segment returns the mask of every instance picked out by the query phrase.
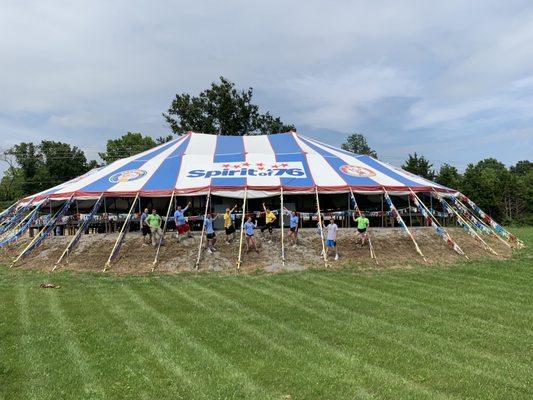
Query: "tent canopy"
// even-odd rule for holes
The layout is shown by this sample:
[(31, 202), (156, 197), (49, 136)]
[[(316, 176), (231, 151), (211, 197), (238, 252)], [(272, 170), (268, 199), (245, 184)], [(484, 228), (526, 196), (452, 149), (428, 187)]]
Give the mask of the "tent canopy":
[(404, 194), (412, 190), (416, 192), (435, 190), (442, 193), (455, 193), (455, 191), (368, 156), (354, 154), (293, 132), (268, 135), (246, 136), (225, 136), (189, 132), (185, 135), (139, 154), (116, 161), (108, 165), (92, 170), (81, 176), (25, 199), (65, 199), (73, 196), (77, 199), (93, 199), (103, 195), (107, 197), (132, 197), (138, 195), (145, 197), (155, 197), (170, 196), (174, 191), (176, 195), (204, 195), (210, 190), (211, 194), (242, 199), (246, 188), (250, 199), (277, 195), (282, 190), (288, 194), (302, 194), (315, 192), (315, 188), (321, 193), (340, 193), (352, 190), (358, 193), (382, 193), (384, 188), (391, 193)]

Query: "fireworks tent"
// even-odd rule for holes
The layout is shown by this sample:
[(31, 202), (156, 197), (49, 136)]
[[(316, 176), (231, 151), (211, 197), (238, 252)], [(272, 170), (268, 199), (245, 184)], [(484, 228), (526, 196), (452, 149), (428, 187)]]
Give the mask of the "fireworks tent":
[[(442, 217), (452, 218), (481, 244), (488, 252), (494, 252), (483, 238), (484, 234), (491, 235), (510, 246), (520, 246), (521, 242), (486, 214), (469, 199), (455, 190), (425, 179), (366, 155), (357, 155), (293, 132), (268, 135), (236, 136), (214, 135), (191, 132), (144, 152), (92, 170), (81, 176), (42, 192), (23, 198), (0, 214), (0, 247), (9, 246), (23, 236), (38, 220), (43, 221), (28, 245), (13, 262), (12, 266), (28, 255), (53, 233), (62, 220), (69, 215), (83, 212), (85, 217), (77, 224), (77, 229), (56, 266), (73, 250), (91, 223), (102, 213), (125, 214), (117, 240), (104, 269), (109, 268), (137, 213), (145, 207), (156, 207), (164, 218), (163, 232), (171, 228), (173, 209), (191, 199), (198, 203), (197, 219), (202, 220), (209, 210), (221, 211), (228, 205), (239, 203), (237, 227), (240, 231), (239, 253), (235, 257), (240, 268), (243, 237), (243, 216), (261, 209), (262, 202), (267, 201), (277, 213), (282, 227), (288, 221), (283, 210), (287, 205), (311, 216), (315, 226), (323, 226), (323, 220), (329, 209), (331, 213), (364, 213), (368, 216), (389, 216), (410, 238), (421, 257), (425, 258), (404, 220), (405, 213), (395, 205), (407, 205), (407, 209), (417, 213), (453, 251), (467, 257), (442, 224)], [(281, 247), (281, 263), (285, 260), (282, 228)], [(370, 240), (370, 256), (378, 261)], [(201, 256), (202, 238), (198, 251), (197, 267)], [(155, 254), (155, 266), (162, 237)], [(323, 252), (324, 264), (328, 263), (326, 252)]]

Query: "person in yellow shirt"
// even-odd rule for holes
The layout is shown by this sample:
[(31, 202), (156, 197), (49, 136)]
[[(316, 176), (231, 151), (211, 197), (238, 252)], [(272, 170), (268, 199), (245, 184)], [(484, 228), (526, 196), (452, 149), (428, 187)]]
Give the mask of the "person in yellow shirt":
[(269, 243), (272, 242), (273, 228), (274, 222), (275, 222), (277, 218), (273, 212), (268, 208), (265, 205), (265, 203), (263, 203), (263, 207), (265, 214), (265, 224), (264, 226), (260, 228), (260, 230), (263, 235), (264, 231), (268, 229), (269, 235)]
[(232, 214), (238, 206), (236, 204), (232, 209), (228, 208), (227, 207), (224, 216), (224, 225), (226, 236), (226, 243), (228, 244), (232, 242), (235, 238), (235, 231), (234, 220), (235, 216)]

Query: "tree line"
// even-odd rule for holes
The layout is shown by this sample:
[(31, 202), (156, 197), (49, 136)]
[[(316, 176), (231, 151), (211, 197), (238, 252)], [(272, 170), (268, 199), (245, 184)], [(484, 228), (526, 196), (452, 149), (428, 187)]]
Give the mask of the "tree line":
[[(0, 206), (4, 207), (24, 196), (42, 191), (81, 175), (94, 168), (111, 163), (118, 159), (134, 155), (171, 140), (173, 135), (163, 136), (155, 139), (138, 132), (128, 132), (119, 138), (108, 140), (105, 152), (99, 153), (100, 161), (88, 160), (82, 150), (67, 143), (44, 140), (39, 143), (23, 142), (3, 151), (2, 160), (8, 165), (0, 182)], [(495, 159), (489, 158), (467, 166), (463, 174), (452, 165), (444, 164), (436, 171), (430, 161), (415, 152), (409, 155), (402, 168), (410, 172), (457, 190), (470, 197), (483, 209), (503, 223), (533, 224), (533, 167), (530, 161), (520, 161), (509, 168)], [(259, 106), (253, 103), (253, 89), (238, 90), (232, 82), (221, 76), (219, 82), (213, 82), (210, 87), (195, 97), (187, 93), (176, 94), (167, 111), (162, 114), (174, 135), (182, 135), (189, 131), (219, 134), (243, 135), (266, 134), (296, 130), (295, 125), (285, 123), (278, 117), (273, 116), (270, 112), (260, 112)], [(363, 135), (356, 133), (347, 137), (346, 142), (341, 145), (343, 149), (359, 154), (365, 154), (378, 158), (376, 151), (371, 148)]]

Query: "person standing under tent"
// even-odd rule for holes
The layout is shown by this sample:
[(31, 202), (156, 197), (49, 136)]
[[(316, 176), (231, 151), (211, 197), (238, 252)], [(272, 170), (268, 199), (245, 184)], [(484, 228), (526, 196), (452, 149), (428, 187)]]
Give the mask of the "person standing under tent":
[(265, 224), (264, 226), (260, 228), (261, 234), (262, 233), (267, 229), (268, 229), (269, 235), (269, 243), (273, 242), (272, 241), (273, 227), (273, 225), (277, 218), (273, 212), (268, 208), (266, 208), (265, 203), (263, 203), (263, 207), (265, 214)]
[(213, 217), (213, 213), (208, 213), (204, 222), (205, 231), (207, 242), (206, 241), (206, 246), (208, 253), (212, 253), (217, 250), (214, 246), (216, 242), (216, 235), (214, 229), (213, 223), (217, 216)]
[(235, 239), (235, 235), (234, 216), (232, 213), (236, 210), (237, 206), (236, 204), (232, 209), (228, 208), (227, 207), (224, 216), (224, 225), (226, 237), (226, 243), (229, 244)]
[[(140, 219), (141, 228), (142, 236), (142, 246), (146, 246), (150, 243), (151, 239), (151, 235), (150, 228), (147, 223), (146, 220), (149, 214), (149, 209), (145, 208), (143, 213), (141, 214)], [(148, 236), (148, 244), (147, 242), (147, 235)]]
[(149, 227), (151, 232), (152, 244), (155, 247), (162, 236), (162, 231), (161, 226), (162, 218), (158, 214), (156, 209), (153, 209), (151, 214), (146, 217), (145, 221)]
[(292, 245), (294, 248), (297, 244), (298, 240), (297, 236), (298, 234), (299, 218), (296, 212), (294, 211), (289, 210), (286, 208), (284, 208), (286, 212), (288, 212), (290, 216), (289, 221), (289, 232), (288, 237), (289, 241)]
[(247, 254), (250, 250), (251, 246), (253, 246), (256, 252), (259, 253), (254, 235), (254, 231), (257, 227), (257, 219), (254, 224), (251, 217), (248, 217), (246, 222), (244, 225), (245, 232), (246, 236), (246, 250)]
[(364, 246), (366, 238), (367, 238), (367, 234), (366, 232), (369, 225), (369, 220), (365, 217), (364, 213), (361, 213), (356, 219), (355, 215), (355, 211), (353, 215), (353, 219), (357, 224), (357, 235), (361, 240), (361, 246)]
[(339, 256), (337, 250), (337, 244), (336, 239), (338, 231), (338, 227), (333, 218), (330, 223), (326, 226), (326, 235), (327, 233), (326, 242), (326, 255), (329, 256), (330, 250), (334, 250), (335, 254), (335, 260), (338, 260)]
[(191, 239), (192, 235), (189, 224), (186, 220), (184, 215), (190, 206), (192, 202), (189, 202), (186, 207), (182, 209), (181, 206), (178, 206), (174, 214), (174, 217), (177, 231), (176, 236), (179, 242), (182, 236), (186, 234)]

